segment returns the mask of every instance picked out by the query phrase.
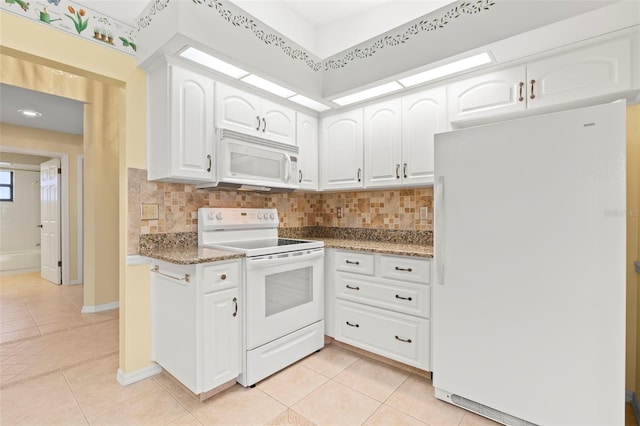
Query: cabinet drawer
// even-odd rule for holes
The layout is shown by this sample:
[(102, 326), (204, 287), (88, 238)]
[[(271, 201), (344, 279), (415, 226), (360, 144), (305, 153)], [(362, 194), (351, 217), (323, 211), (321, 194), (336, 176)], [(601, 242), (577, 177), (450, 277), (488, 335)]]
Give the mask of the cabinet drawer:
[(396, 311), (402, 313), (424, 317), (428, 317), (430, 312), (430, 287), (425, 285), (384, 280), (372, 278), (364, 278), (357, 275), (345, 273), (336, 273), (335, 292), (336, 297), (346, 299)]
[(335, 256), (335, 262), (337, 270), (350, 272), (367, 275), (374, 275), (374, 254), (370, 253), (366, 253), (342, 251), (336, 251)]
[(380, 255), (380, 269), (379, 274), (381, 277), (405, 281), (409, 281), (424, 284), (430, 283), (430, 266), (428, 260), (415, 257), (405, 257)]
[(376, 308), (356, 304), (346, 301), (338, 300), (336, 312), (336, 339), (349, 344), (421, 369), (428, 369), (430, 361), (429, 352), (430, 333), (429, 320), (391, 312)]
[(206, 294), (212, 292), (219, 291), (234, 287), (238, 285), (240, 276), (239, 269), (239, 261), (232, 261), (234, 262), (220, 263), (216, 263), (211, 265), (203, 266), (202, 275), (202, 292)]

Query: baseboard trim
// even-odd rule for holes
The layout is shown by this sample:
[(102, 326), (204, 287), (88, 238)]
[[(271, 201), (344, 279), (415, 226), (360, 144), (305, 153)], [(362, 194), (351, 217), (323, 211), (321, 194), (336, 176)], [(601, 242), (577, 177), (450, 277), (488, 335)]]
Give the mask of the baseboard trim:
[(162, 368), (158, 364), (154, 364), (145, 368), (129, 373), (125, 373), (120, 369), (118, 369), (116, 378), (119, 384), (123, 386), (127, 386), (137, 382), (154, 376), (162, 372)]
[(63, 282), (63, 285), (79, 285), (83, 284), (83, 281), (81, 280), (71, 280), (71, 281), (65, 284)]
[(95, 313), (119, 308), (119, 302), (111, 302), (113, 303), (109, 303), (100, 305), (90, 306), (86, 305), (82, 307), (81, 313)]

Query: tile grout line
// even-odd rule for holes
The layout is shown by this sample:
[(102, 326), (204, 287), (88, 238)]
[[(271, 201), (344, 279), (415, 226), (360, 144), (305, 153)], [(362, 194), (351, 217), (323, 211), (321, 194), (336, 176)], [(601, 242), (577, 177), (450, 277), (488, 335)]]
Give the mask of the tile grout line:
[(77, 397), (66, 375), (62, 369), (60, 369), (60, 371), (72, 395), (78, 406), (78, 407), (82, 413), (87, 425), (91, 425), (91, 424), (85, 411)]

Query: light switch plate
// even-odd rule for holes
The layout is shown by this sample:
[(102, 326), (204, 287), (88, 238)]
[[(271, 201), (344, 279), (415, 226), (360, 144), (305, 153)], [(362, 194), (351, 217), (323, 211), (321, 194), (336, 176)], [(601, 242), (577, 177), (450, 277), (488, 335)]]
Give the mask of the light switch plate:
[(427, 220), (428, 218), (428, 207), (420, 207), (420, 220)]
[(141, 207), (141, 219), (144, 220), (157, 220), (159, 215), (159, 208), (158, 204), (142, 204)]

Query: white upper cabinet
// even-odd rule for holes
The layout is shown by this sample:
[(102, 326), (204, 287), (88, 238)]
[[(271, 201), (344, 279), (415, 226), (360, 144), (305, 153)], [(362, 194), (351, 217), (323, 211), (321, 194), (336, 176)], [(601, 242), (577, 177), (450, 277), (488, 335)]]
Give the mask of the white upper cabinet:
[(510, 69), (494, 72), (452, 84), (448, 90), (449, 118), (451, 122), (482, 118), (513, 113), (540, 108), (550, 109), (557, 106), (574, 107), (582, 106), (594, 101), (601, 102), (612, 101), (625, 96), (633, 89), (631, 74), (631, 39), (618, 39), (561, 54)]
[(452, 84), (448, 88), (448, 96), (449, 118), (451, 122), (473, 118), (479, 118), (501, 114), (522, 111), (526, 110), (526, 90), (524, 81), (526, 80), (526, 69), (523, 65), (513, 68), (490, 73)]
[(446, 102), (445, 88), (438, 88), (369, 106), (364, 109), (364, 136), (365, 188), (424, 185), (433, 183), (434, 158), (433, 143), (435, 133), (446, 130), (447, 126), (445, 100)]
[(298, 164), (299, 173), (298, 182), (300, 189), (318, 190), (318, 122), (317, 118), (301, 113), (297, 113), (296, 121), (297, 123), (297, 131), (296, 138), (299, 149)]
[(400, 184), (401, 176), (401, 137), (402, 133), (401, 104), (400, 99), (395, 99), (364, 108), (364, 138), (365, 180), (364, 185), (368, 188), (392, 186)]
[(402, 166), (400, 173), (403, 185), (433, 184), (434, 168), (434, 135), (439, 132), (447, 131), (446, 89), (442, 87), (402, 97)]
[(627, 39), (620, 39), (531, 63), (527, 65), (528, 108), (538, 108), (556, 104), (561, 104), (618, 93), (631, 89), (631, 41)]
[(295, 144), (295, 133), (296, 129), (295, 114), (293, 110), (246, 92), (220, 83), (216, 83), (216, 126), (245, 133), (253, 136), (257, 136), (284, 143)]
[(337, 189), (354, 189), (363, 187), (363, 109), (359, 109), (323, 118), (321, 124), (321, 175), (322, 189), (326, 190)]
[(164, 63), (148, 72), (148, 87), (147, 104), (149, 116), (147, 127), (147, 167), (149, 179), (179, 182), (205, 182), (214, 180), (213, 154), (214, 146), (213, 102), (214, 96), (214, 82), (209, 78), (171, 64)]

